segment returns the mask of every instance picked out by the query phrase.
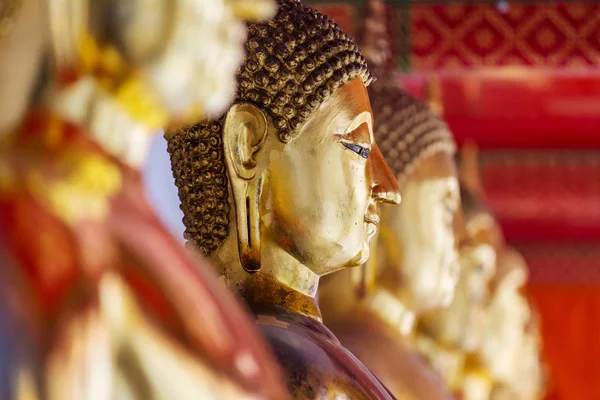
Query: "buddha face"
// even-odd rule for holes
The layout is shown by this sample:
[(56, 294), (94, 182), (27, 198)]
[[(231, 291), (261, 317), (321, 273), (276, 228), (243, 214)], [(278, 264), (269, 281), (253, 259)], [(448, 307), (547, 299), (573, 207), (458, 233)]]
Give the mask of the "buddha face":
[[(372, 129), (373, 121), (367, 91), (361, 79), (355, 78), (339, 88), (314, 112), (296, 135), (287, 144), (280, 141), (273, 125), (267, 121), (263, 111), (252, 105), (234, 105), (227, 116), (224, 134), (228, 168), (236, 206), (240, 253), (244, 260), (244, 247), (251, 253), (259, 240), (262, 261), (281, 250), (320, 276), (344, 267), (358, 266), (365, 262), (369, 254), (369, 241), (376, 231), (379, 220), (375, 207), (377, 201), (400, 202), (397, 183), (373, 140)], [(249, 240), (244, 239), (245, 231), (239, 227), (248, 226)], [(254, 221), (259, 221), (259, 228), (254, 228)], [(248, 197), (247, 192), (257, 195)]]
[(377, 201), (399, 202), (397, 183), (375, 143), (373, 137), (373, 119), (366, 88), (360, 79), (356, 78), (337, 90), (311, 117), (291, 142), (283, 144), (272, 134), (268, 140), (280, 151), (267, 153), (268, 169), (265, 174), (264, 204), (263, 217), (266, 230), (273, 236), (280, 246), (319, 275), (330, 273), (342, 267), (358, 266), (365, 262), (369, 255), (369, 241), (375, 233), (379, 219), (375, 206)]
[(485, 325), (485, 309), (489, 296), (489, 283), (495, 271), (496, 261), (496, 254), (494, 248), (487, 244), (481, 243), (474, 246), (461, 249), (460, 253), (461, 275), (457, 289), (456, 298), (457, 306), (453, 307), (454, 300), (448, 310), (448, 314), (455, 310), (458, 315), (463, 316), (457, 338), (463, 349), (473, 352), (481, 343)]
[(448, 346), (457, 347), (466, 351), (473, 351), (479, 347), (485, 326), (485, 308), (489, 293), (489, 283), (495, 270), (496, 258), (495, 250), (490, 246), (484, 243), (461, 246), (459, 256), (461, 268), (460, 277), (456, 288), (456, 292), (451, 304), (446, 308), (428, 314), (423, 317), (423, 322), (426, 327), (439, 341)]
[(399, 262), (400, 273), (402, 281), (400, 290), (406, 298), (407, 305), (412, 309), (419, 311), (425, 311), (448, 305), (452, 300), (460, 268), (458, 262), (455, 245), (454, 219), (460, 201), (459, 186), (452, 158), (444, 153), (437, 153), (423, 161), (406, 180), (402, 188), (402, 205), (395, 210), (389, 210), (385, 215), (385, 223), (399, 240), (401, 259), (391, 262)]

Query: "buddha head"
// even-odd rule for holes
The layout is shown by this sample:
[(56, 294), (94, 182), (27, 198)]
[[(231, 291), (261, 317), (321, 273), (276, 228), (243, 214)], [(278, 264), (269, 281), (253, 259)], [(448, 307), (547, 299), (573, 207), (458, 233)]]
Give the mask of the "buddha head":
[(459, 185), (453, 156), (455, 149), (454, 140), (445, 123), (424, 105), (398, 86), (398, 78), (389, 74), (376, 82), (369, 89), (376, 125), (375, 136), (399, 183), (403, 199), (399, 208), (382, 208), (381, 236), (384, 242), (386, 235), (392, 238), (387, 247), (395, 249), (396, 255), (383, 260), (384, 265), (379, 277), (381, 283), (396, 294), (410, 309), (421, 312), (448, 305), (452, 299), (458, 278), (459, 268), (455, 245), (455, 219), (460, 201)]
[(490, 236), (479, 230), (488, 228), (476, 220), (484, 214), (491, 217), (479, 200), (461, 185), (461, 219), (465, 236), (460, 244), (459, 251), (460, 273), (455, 295), (449, 306), (423, 315), (421, 321), (423, 328), (439, 342), (445, 346), (462, 350), (466, 352), (473, 352), (481, 346), (486, 322), (485, 309), (489, 300), (489, 290), (490, 282), (495, 273), (496, 261), (496, 252), (494, 246), (486, 239)]
[(272, 277), (313, 295), (318, 282), (308, 277), (318, 277), (345, 267), (361, 265), (368, 257), (370, 239), (374, 233), (379, 219), (376, 212), (376, 202), (399, 202), (399, 195), (396, 182), (374, 140), (372, 114), (366, 86), (372, 81), (364, 58), (351, 38), (325, 16), (295, 0), (280, 0), (276, 17), (266, 24), (250, 24), (246, 47), (246, 58), (238, 73), (238, 88), (235, 102), (222, 117), (166, 134), (173, 170), (181, 201), (188, 243), (213, 259), (227, 279), (238, 280), (260, 270), (259, 275)]

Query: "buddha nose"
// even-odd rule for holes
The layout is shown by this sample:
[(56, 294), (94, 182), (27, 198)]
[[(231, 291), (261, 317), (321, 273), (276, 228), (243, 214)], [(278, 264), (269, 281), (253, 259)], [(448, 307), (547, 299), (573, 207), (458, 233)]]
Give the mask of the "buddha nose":
[(387, 163), (376, 142), (372, 147), (369, 159), (371, 163), (373, 181), (372, 185), (372, 196), (376, 201), (393, 204), (400, 204), (401, 200), (400, 190), (397, 180)]

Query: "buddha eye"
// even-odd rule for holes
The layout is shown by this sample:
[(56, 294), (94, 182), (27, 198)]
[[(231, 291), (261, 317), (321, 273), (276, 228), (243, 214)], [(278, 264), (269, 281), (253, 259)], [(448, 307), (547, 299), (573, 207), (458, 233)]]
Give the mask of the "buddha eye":
[(351, 150), (360, 156), (366, 159), (368, 158), (370, 151), (370, 149), (356, 144), (343, 141), (340, 143), (345, 147)]

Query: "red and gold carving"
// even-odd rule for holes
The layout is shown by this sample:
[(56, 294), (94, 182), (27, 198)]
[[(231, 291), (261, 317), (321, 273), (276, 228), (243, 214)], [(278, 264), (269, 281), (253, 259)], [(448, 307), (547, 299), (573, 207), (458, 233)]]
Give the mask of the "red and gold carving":
[(531, 66), (553, 68), (575, 68), (594, 69), (600, 61), (600, 4), (578, 2), (522, 4), (512, 2), (504, 8), (491, 4), (471, 4), (461, 3), (429, 5), (425, 4), (415, 5), (411, 7), (411, 38), (413, 66), (418, 70), (426, 70), (507, 66)]

